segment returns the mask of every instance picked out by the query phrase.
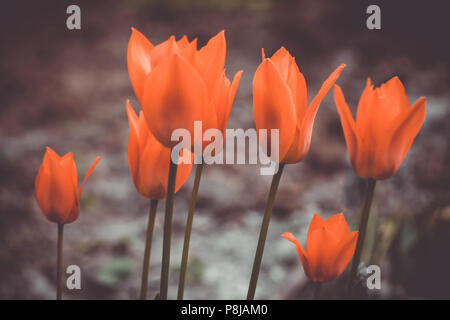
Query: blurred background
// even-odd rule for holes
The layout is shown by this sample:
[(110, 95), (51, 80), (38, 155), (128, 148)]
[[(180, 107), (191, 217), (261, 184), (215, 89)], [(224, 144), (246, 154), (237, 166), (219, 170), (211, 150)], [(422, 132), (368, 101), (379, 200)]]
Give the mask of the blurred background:
[[(363, 261), (381, 266), (382, 290), (360, 291), (359, 297), (365, 299), (411, 299), (450, 298), (450, 181), (449, 72), (448, 13), (443, 1), (424, 2), (406, 1), (330, 1), (222, 0), (40, 1), (3, 1), (0, 20), (0, 299), (53, 299), (55, 294), (56, 226), (43, 218), (33, 195), (34, 180), (47, 145), (60, 154), (74, 151), (80, 180), (97, 154), (103, 158), (84, 188), (79, 220), (65, 227), (64, 265), (77, 264), (82, 270), (82, 290), (64, 291), (65, 299), (134, 299), (138, 297), (149, 202), (138, 194), (131, 181), (127, 161), (128, 125), (124, 103), (129, 97), (134, 107), (138, 107), (127, 73), (126, 51), (132, 25), (142, 31), (155, 45), (172, 35), (198, 37), (200, 46), (222, 29), (226, 29), (227, 47), (226, 67), (229, 79), (238, 70), (244, 70), (227, 128), (253, 128), (251, 82), (261, 58), (261, 47), (270, 55), (284, 45), (294, 56), (307, 81), (310, 100), (330, 72), (341, 63), (348, 64), (338, 81), (353, 111), (369, 75), (377, 86), (397, 74), (403, 82), (411, 104), (420, 96), (427, 96), (427, 115), (423, 126), (400, 169), (392, 179), (378, 182)], [(310, 299), (312, 292), (292, 244), (279, 236), (289, 230), (304, 244), (308, 225), (314, 211), (324, 217), (343, 211), (353, 230), (357, 228), (364, 184), (350, 168), (341, 127), (332, 94), (328, 94), (318, 111), (309, 156), (301, 163), (288, 166), (282, 178), (269, 231), (256, 297), (262, 299)], [(245, 299), (270, 178), (259, 175), (259, 167), (255, 165), (215, 165), (204, 168), (193, 229), (185, 295), (186, 299)], [(185, 222), (194, 174), (176, 196), (175, 204), (169, 297), (175, 299)], [(160, 203), (155, 229), (150, 270), (149, 297), (153, 297), (159, 288), (164, 203)], [(370, 3), (381, 6), (382, 30), (366, 30), (366, 8)], [(66, 27), (66, 7), (75, 3), (81, 7), (81, 30), (70, 31)], [(332, 299), (343, 297), (341, 287), (347, 278), (345, 273), (339, 280), (324, 286), (321, 297)]]

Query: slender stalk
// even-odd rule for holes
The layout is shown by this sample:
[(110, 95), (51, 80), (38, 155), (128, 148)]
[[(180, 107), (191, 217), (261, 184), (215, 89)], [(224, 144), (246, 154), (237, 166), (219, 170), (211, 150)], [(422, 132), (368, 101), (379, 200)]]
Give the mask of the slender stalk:
[(57, 285), (56, 300), (61, 300), (62, 298), (62, 270), (63, 248), (63, 238), (64, 224), (60, 223), (58, 225), (57, 250), (57, 277), (56, 275)]
[(351, 294), (352, 289), (357, 273), (363, 249), (364, 242), (372, 203), (376, 184), (376, 180), (372, 179), (367, 179), (367, 185), (365, 195), (364, 203), (361, 212), (361, 217), (359, 229), (359, 233), (356, 248), (355, 253), (353, 258), (348, 287), (349, 294)]
[(274, 175), (272, 181), (268, 197), (264, 215), (261, 227), (257, 248), (254, 260), (250, 282), (247, 296), (247, 300), (253, 300), (255, 293), (262, 260), (266, 238), (271, 216), (272, 211), (276, 194), (282, 173), (284, 167), (283, 163), (279, 165), (278, 172)]
[(142, 273), (142, 277), (140, 297), (141, 300), (147, 300), (148, 282), (148, 278), (150, 262), (152, 244), (152, 240), (155, 221), (157, 209), (158, 200), (150, 200), (150, 207), (148, 221), (146, 236), (146, 242), (144, 256)]
[(203, 165), (203, 163), (201, 163), (196, 166), (195, 178), (191, 197), (189, 210), (186, 225), (182, 257), (179, 282), (177, 299), (182, 301), (184, 294), (184, 289), (186, 272), (188, 259), (190, 239), (197, 198)]
[(316, 282), (318, 283), (315, 283), (314, 294), (313, 296), (313, 300), (318, 300), (319, 295), (322, 287), (322, 283), (320, 282)]
[(174, 195), (175, 186), (177, 170), (178, 156), (177, 154), (175, 159), (173, 159), (174, 163), (170, 158), (170, 163), (168, 181), (166, 199), (163, 242), (162, 266), (161, 271), (160, 296), (160, 300), (167, 300), (168, 284), (169, 279), (170, 257), (171, 242), (172, 226)]

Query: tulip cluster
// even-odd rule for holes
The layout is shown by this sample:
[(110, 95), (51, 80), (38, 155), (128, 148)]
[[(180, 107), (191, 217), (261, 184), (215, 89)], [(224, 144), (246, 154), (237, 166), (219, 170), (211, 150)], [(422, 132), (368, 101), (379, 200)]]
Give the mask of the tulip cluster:
[[(362, 210), (359, 230), (350, 232), (343, 214), (338, 213), (325, 220), (315, 214), (310, 224), (305, 248), (289, 231), (281, 236), (294, 243), (306, 276), (315, 283), (332, 282), (342, 274), (353, 257), (349, 283), (351, 289), (360, 259), (376, 181), (389, 178), (398, 170), (420, 129), (425, 117), (425, 97), (420, 98), (410, 107), (402, 82), (395, 77), (375, 89), (369, 79), (360, 99), (355, 119), (351, 114), (340, 87), (335, 84), (346, 64), (339, 65), (323, 83), (319, 91), (308, 105), (306, 81), (294, 58), (283, 46), (268, 59), (262, 50), (262, 60), (253, 77), (253, 111), (256, 129), (279, 130), (278, 159), (279, 169), (273, 177), (263, 218), (253, 265), (247, 298), (254, 298), (272, 211), (283, 169), (286, 164), (295, 164), (306, 158), (310, 148), (314, 121), (322, 101), (334, 85), (334, 98), (340, 118), (351, 165), (357, 175), (367, 180), (367, 190)], [(128, 162), (132, 181), (139, 194), (151, 201), (142, 270), (141, 299), (146, 299), (153, 232), (158, 201), (166, 200), (160, 292), (156, 295), (167, 300), (174, 194), (185, 184), (193, 168), (192, 161), (186, 164), (180, 158), (194, 158), (196, 141), (181, 151), (173, 147), (178, 143), (172, 140), (172, 133), (178, 129), (188, 130), (194, 138), (194, 121), (202, 121), (202, 130), (215, 129), (224, 132), (242, 74), (239, 70), (230, 82), (225, 73), (226, 44), (224, 30), (211, 38), (205, 46), (197, 50), (197, 39), (190, 41), (185, 35), (177, 41), (174, 36), (155, 46), (139, 31), (132, 28), (127, 51), (128, 74), (140, 108), (137, 114), (127, 99), (126, 106), (129, 127)], [(63, 226), (79, 218), (81, 193), (87, 179), (100, 159), (98, 156), (88, 170), (78, 190), (76, 166), (71, 152), (61, 157), (52, 148), (47, 148), (35, 181), (35, 194), (38, 205), (46, 218), (58, 225), (57, 298), (61, 298), (61, 282)], [(178, 298), (182, 300), (188, 258), (189, 244), (202, 168), (200, 163), (196, 168), (195, 177), (186, 225), (178, 293)]]

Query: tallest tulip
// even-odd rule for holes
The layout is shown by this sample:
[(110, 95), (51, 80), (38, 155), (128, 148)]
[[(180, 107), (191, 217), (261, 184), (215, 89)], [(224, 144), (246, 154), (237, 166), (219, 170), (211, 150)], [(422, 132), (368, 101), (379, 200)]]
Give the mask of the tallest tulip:
[(202, 129), (216, 128), (223, 131), (225, 127), (234, 97), (241, 77), (242, 71), (237, 72), (232, 83), (226, 78), (224, 67), (226, 52), (226, 44), (224, 30), (211, 38), (205, 46), (197, 51), (197, 38), (189, 42), (186, 36), (176, 41), (174, 36), (155, 46), (141, 33), (133, 28), (128, 47), (127, 59), (129, 76), (134, 90), (150, 129), (155, 137), (166, 147), (173, 147), (179, 141), (171, 141), (172, 132), (177, 129), (187, 129), (194, 138), (194, 121), (202, 121)]
[[(195, 138), (203, 138), (203, 131), (200, 137), (195, 137), (194, 130), (194, 122), (201, 121), (202, 130), (217, 129), (224, 132), (236, 91), (243, 71), (236, 72), (232, 82), (226, 77), (224, 67), (226, 52), (226, 44), (223, 30), (211, 38), (205, 46), (197, 51), (197, 40), (189, 41), (185, 35), (178, 42), (173, 35), (167, 40), (155, 46), (141, 33), (133, 28), (129, 42), (127, 56), (129, 76), (137, 98), (143, 111), (148, 127), (156, 139), (165, 147), (172, 148), (179, 143), (171, 139), (173, 132), (178, 129), (183, 129), (189, 131), (191, 138), (190, 147), (202, 143)], [(163, 254), (162, 262), (160, 295), (161, 299), (167, 299), (168, 278), (170, 258), (171, 227), (173, 211), (173, 200), (177, 166), (176, 155), (172, 154), (171, 158), (167, 188), (167, 196), (164, 225)], [(180, 274), (178, 298), (183, 298), (184, 280), (187, 262), (190, 234), (202, 167), (201, 163), (196, 166), (196, 173), (187, 221)]]

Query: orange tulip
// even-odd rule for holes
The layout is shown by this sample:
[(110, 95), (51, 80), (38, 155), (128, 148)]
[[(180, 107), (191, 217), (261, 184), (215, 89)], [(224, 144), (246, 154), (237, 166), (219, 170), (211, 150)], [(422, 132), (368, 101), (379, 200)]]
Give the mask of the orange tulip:
[(336, 85), (334, 91), (334, 97), (340, 117), (347, 146), (348, 153), (352, 167), (360, 177), (381, 180), (391, 177), (399, 168), (414, 139), (417, 135), (424, 120), (426, 101), (424, 96), (420, 98), (410, 107), (403, 85), (398, 77), (394, 77), (380, 87), (374, 89), (369, 78), (365, 89), (360, 97), (355, 122), (350, 112), (341, 89)]
[(77, 190), (77, 171), (75, 163), (73, 159), (73, 153), (70, 152), (61, 157), (49, 147), (47, 147), (43, 160), (35, 180), (35, 196), (39, 206), (46, 218), (51, 221), (60, 224), (65, 224), (73, 222), (78, 218), (80, 209), (80, 201), (82, 190), (87, 179), (99, 161), (100, 157), (96, 158), (88, 170), (78, 191)]
[(305, 158), (309, 150), (313, 125), (315, 117), (321, 102), (338, 78), (345, 65), (340, 65), (327, 79), (308, 107), (307, 102), (307, 88), (305, 78), (298, 68), (295, 60), (283, 46), (270, 58), (266, 58), (263, 50), (263, 60), (256, 71), (253, 82), (253, 110), (257, 130), (267, 129), (268, 140), (270, 144), (270, 129), (279, 129), (279, 163), (297, 163)]
[(296, 238), (289, 232), (284, 233), (282, 236), (296, 245), (297, 252), (304, 269), (306, 276), (315, 282), (326, 282), (334, 280), (342, 274), (354, 253), (358, 236), (358, 231), (349, 232), (347, 224), (343, 214), (338, 213), (326, 220), (322, 219), (319, 215), (315, 214), (310, 224), (307, 236), (306, 247), (305, 251)]
[(197, 51), (197, 38), (190, 42), (185, 35), (176, 42), (174, 35), (159, 45), (155, 46), (140, 32), (133, 28), (129, 42), (127, 56), (129, 76), (137, 98), (143, 110), (149, 128), (157, 140), (167, 147), (172, 147), (179, 142), (170, 140), (173, 131), (180, 128), (187, 129), (194, 138), (194, 121), (202, 121), (203, 130), (214, 128), (224, 130), (236, 91), (243, 71), (236, 72), (232, 83), (226, 78), (224, 67), (226, 51), (226, 42), (223, 30), (215, 36), (201, 49)]
[[(145, 119), (143, 112), (141, 111), (138, 117), (127, 99), (126, 108), (130, 126), (128, 148), (128, 160), (132, 179), (135, 186), (139, 193), (145, 197), (154, 200), (158, 200), (165, 199), (167, 190), (168, 176), (169, 169), (170, 149), (165, 147), (157, 141), (148, 128)], [(181, 163), (181, 158), (178, 167), (175, 189), (176, 193), (189, 177), (193, 164), (193, 154), (190, 164)], [(181, 152), (191, 152), (186, 149)]]

